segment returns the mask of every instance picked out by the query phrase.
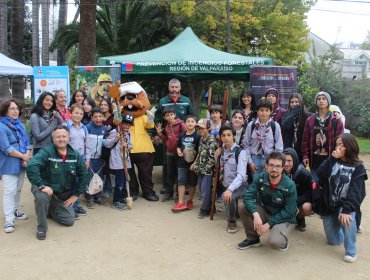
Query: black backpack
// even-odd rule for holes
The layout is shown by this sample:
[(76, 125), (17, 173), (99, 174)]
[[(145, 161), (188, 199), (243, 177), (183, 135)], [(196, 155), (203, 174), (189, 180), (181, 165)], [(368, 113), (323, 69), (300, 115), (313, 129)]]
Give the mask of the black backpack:
[[(105, 161), (109, 161), (110, 156), (111, 152), (112, 149), (117, 145), (118, 141), (114, 143), (114, 145), (110, 148), (108, 148), (103, 145), (101, 151), (101, 158)], [(110, 133), (114, 128), (111, 129), (106, 131), (103, 137), (103, 139), (107, 139), (108, 138)], [(118, 134), (118, 131), (117, 132)]]

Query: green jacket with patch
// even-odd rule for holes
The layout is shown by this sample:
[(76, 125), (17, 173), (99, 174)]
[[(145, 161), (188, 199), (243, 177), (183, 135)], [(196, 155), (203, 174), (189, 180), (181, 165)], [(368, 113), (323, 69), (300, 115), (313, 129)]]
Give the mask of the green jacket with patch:
[(39, 187), (42, 185), (49, 186), (56, 195), (72, 189), (72, 186), (74, 186), (72, 194), (78, 196), (84, 191), (86, 186), (89, 182), (89, 175), (83, 159), (78, 152), (74, 150), (69, 144), (67, 147), (67, 156), (65, 162), (57, 151), (55, 145), (51, 144), (42, 149), (31, 159), (26, 168), (27, 176), (32, 185), (35, 185)]
[(270, 185), (268, 172), (263, 172), (255, 176), (256, 177), (248, 188), (244, 196), (243, 201), (248, 212), (253, 213), (257, 211), (256, 206), (258, 200), (260, 205), (272, 216), (268, 223), (270, 226), (287, 222), (292, 224), (296, 224), (297, 204), (296, 206), (297, 195), (295, 183), (284, 174), (279, 184), (272, 190)]

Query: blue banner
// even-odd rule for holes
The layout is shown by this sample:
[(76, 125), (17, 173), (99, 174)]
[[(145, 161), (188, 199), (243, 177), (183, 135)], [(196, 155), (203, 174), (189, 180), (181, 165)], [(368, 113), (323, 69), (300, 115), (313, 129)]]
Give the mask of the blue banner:
[(50, 92), (55, 95), (55, 93), (61, 90), (65, 91), (67, 99), (67, 104), (69, 103), (70, 99), (69, 71), (68, 66), (36, 66), (33, 68), (34, 72), (34, 105), (39, 97), (43, 92)]

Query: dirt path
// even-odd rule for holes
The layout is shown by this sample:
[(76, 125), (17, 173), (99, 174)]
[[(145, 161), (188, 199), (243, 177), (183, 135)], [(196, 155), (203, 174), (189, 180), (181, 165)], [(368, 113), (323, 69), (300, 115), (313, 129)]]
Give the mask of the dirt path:
[[(245, 238), (243, 229), (232, 235), (226, 232), (226, 222), (222, 213), (218, 213), (213, 221), (197, 219), (199, 200), (195, 200), (195, 210), (174, 214), (170, 211), (171, 203), (151, 203), (139, 198), (134, 205), (134, 209), (121, 212), (108, 207), (97, 207), (93, 210), (89, 210), (89, 215), (80, 219), (72, 228), (63, 227), (50, 220), (48, 235), (46, 241), (38, 241), (35, 237), (36, 218), (28, 180), (22, 192), (22, 209), (31, 217), (25, 221), (16, 221), (16, 230), (11, 235), (0, 231), (0, 271), (1, 279), (25, 280), (38, 279), (171, 279), (336, 279), (370, 279), (370, 219), (368, 214), (370, 210), (369, 197), (365, 199), (363, 206), (363, 233), (358, 235), (358, 261), (352, 265), (342, 261), (344, 251), (343, 246), (331, 247), (326, 244), (321, 221), (318, 216), (307, 217), (307, 231), (303, 233), (295, 231), (290, 240), (289, 250), (285, 252), (277, 252), (268, 247), (266, 236), (262, 236), (262, 247), (239, 251), (234, 246)], [(155, 167), (154, 178), (157, 191), (160, 187), (160, 169)], [(362, 157), (367, 163), (367, 169), (370, 169), (370, 156)], [(367, 180), (367, 188), (370, 189), (370, 182)], [(0, 223), (4, 222), (3, 214)]]

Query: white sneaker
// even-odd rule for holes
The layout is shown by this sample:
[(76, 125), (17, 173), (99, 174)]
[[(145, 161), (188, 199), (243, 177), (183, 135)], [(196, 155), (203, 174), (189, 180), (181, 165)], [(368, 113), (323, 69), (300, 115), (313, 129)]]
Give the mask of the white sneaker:
[(14, 231), (14, 223), (10, 221), (11, 222), (6, 222), (4, 226), (4, 230), (6, 233), (10, 233)]
[(17, 209), (18, 210), (15, 210), (14, 214), (17, 219), (24, 220), (28, 219), (28, 216), (23, 212)]
[(362, 233), (363, 231), (363, 229), (361, 225), (360, 225), (357, 230), (357, 233)]
[(351, 263), (353, 263), (357, 260), (357, 256), (356, 255), (352, 257), (353, 256), (345, 255), (344, 257), (344, 261)]

